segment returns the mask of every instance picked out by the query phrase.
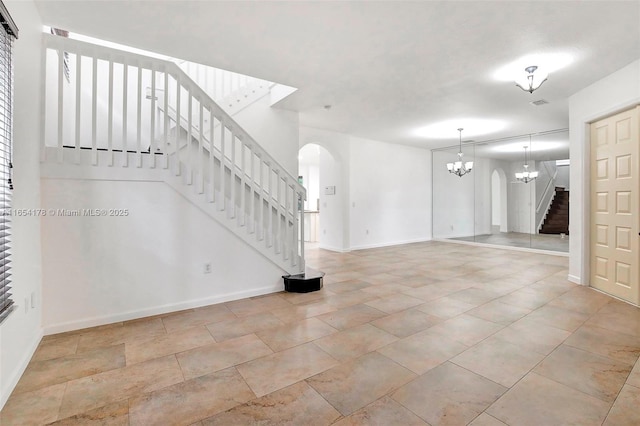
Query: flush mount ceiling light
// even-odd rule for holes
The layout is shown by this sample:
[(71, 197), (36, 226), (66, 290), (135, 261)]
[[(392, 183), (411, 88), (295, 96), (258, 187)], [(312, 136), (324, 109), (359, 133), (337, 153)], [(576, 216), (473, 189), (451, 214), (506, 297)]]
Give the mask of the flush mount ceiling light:
[(463, 118), (462, 119), (448, 120), (436, 123), (423, 127), (419, 128), (414, 131), (414, 135), (420, 137), (432, 139), (448, 139), (452, 138), (451, 129), (462, 124), (468, 137), (473, 137), (480, 136), (496, 132), (505, 129), (506, 125), (505, 121), (490, 119)]
[(462, 139), (461, 135), (463, 128), (458, 128), (459, 134), (459, 145), (458, 160), (454, 162), (447, 163), (447, 169), (449, 172), (461, 177), (471, 172), (473, 167), (473, 162), (471, 161), (463, 163), (462, 158), (463, 156), (461, 144), (462, 144)]
[(516, 85), (526, 92), (532, 93), (540, 87), (548, 78), (548, 74), (542, 70), (538, 70), (538, 66), (533, 65), (525, 68), (525, 74), (522, 75), (515, 80)]

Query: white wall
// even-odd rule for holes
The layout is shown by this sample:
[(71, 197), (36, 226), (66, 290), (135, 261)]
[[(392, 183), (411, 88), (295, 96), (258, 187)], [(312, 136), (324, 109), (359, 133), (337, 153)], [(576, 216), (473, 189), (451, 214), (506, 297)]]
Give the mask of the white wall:
[(572, 95), (569, 99), (570, 133), (570, 179), (572, 183), (570, 195), (570, 244), (569, 279), (577, 283), (589, 285), (589, 226), (590, 222), (589, 209), (590, 144), (589, 140), (588, 123), (636, 105), (640, 102), (640, 58), (616, 72)]
[[(129, 215), (125, 217), (70, 217), (48, 216), (42, 220), (44, 295), (45, 302), (43, 316), (46, 334), (102, 324), (262, 294), (282, 289), (282, 270), (276, 266), (166, 184), (161, 182), (112, 181), (94, 180), (42, 179), (42, 206), (48, 209), (84, 209), (89, 208), (128, 209)], [(204, 262), (212, 262), (212, 274), (204, 274)]]
[[(33, 1), (4, 1), (19, 29), (19, 38), (14, 45), (14, 159), (14, 185), (13, 204), (15, 208), (36, 209), (40, 207), (39, 150), (40, 126), (40, 91), (41, 20)], [(4, 404), (25, 368), (42, 336), (41, 323), (42, 298), (41, 291), (42, 274), (41, 269), (41, 260), (40, 219), (33, 217), (13, 217), (13, 248), (12, 252), (13, 294), (18, 307), (0, 327), (0, 410)], [(25, 298), (30, 299), (33, 293), (36, 308), (31, 308), (29, 303), (25, 304)]]
[(273, 108), (270, 105), (270, 96), (265, 96), (233, 116), (234, 120), (241, 126), (271, 155), (293, 176), (297, 178), (298, 174), (298, 161), (297, 157), (299, 148), (299, 120), (297, 112)]
[[(431, 153), (427, 150), (354, 137), (340, 133), (300, 126), (300, 140), (301, 146), (311, 143), (321, 145), (320, 168), (320, 247), (337, 251), (344, 251), (427, 240), (431, 239)], [(336, 195), (327, 195), (323, 189), (327, 186), (336, 186)]]
[(350, 237), (351, 248), (356, 249), (429, 240), (431, 236), (431, 154), (429, 150), (352, 137), (350, 145), (351, 149), (350, 182)]
[(570, 191), (570, 165), (565, 166), (557, 166), (557, 171), (556, 186), (564, 187), (566, 191)]

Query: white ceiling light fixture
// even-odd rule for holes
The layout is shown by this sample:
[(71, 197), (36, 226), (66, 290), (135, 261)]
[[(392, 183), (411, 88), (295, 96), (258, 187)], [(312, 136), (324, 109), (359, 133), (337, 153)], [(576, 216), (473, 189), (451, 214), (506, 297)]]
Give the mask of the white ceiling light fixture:
[[(516, 172), (515, 175), (516, 179), (524, 183), (528, 183), (534, 180), (538, 177), (538, 172), (531, 170), (530, 172), (527, 157), (527, 152), (528, 146), (524, 146), (525, 155), (525, 159), (522, 172)], [(529, 136), (529, 146), (531, 146), (531, 136)]]
[(525, 74), (522, 75), (515, 79), (516, 85), (526, 92), (532, 93), (540, 87), (548, 78), (548, 74), (542, 70), (538, 70), (538, 66), (533, 65), (525, 68)]
[(461, 136), (463, 128), (458, 128), (459, 134), (459, 145), (458, 160), (454, 162), (447, 163), (447, 169), (449, 172), (461, 177), (471, 172), (473, 167), (473, 161), (464, 162), (463, 164), (462, 158), (463, 156), (461, 144), (462, 144), (462, 138)]

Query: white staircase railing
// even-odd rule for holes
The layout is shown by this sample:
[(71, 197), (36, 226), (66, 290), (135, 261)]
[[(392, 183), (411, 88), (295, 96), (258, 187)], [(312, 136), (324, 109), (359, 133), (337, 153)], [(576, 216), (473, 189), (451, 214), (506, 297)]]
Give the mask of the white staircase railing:
[(264, 96), (268, 94), (274, 83), (261, 79), (188, 61), (181, 60), (176, 62), (181, 69), (196, 83), (218, 104), (230, 114), (232, 115)]
[[(184, 190), (189, 189), (189, 198), (205, 205), (212, 216), (289, 273), (299, 273), (305, 270), (302, 201), (306, 199), (305, 188), (268, 153), (189, 77), (175, 63), (66, 38), (44, 34), (42, 115), (45, 121), (42, 136), (42, 162), (88, 166), (164, 170), (167, 182), (175, 182), (178, 177)], [(68, 59), (69, 81), (63, 73), (65, 52)]]

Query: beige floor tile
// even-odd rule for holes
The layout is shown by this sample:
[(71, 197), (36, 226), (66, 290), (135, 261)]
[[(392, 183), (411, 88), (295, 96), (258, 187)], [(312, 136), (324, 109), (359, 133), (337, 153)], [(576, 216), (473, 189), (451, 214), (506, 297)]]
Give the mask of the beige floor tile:
[(393, 399), (409, 409), (433, 426), (444, 425), (465, 425), (475, 418), (506, 391), (504, 387), (455, 365), (447, 362), (429, 371), (412, 382), (402, 387), (392, 395)]
[(304, 343), (312, 341), (337, 332), (337, 330), (324, 322), (316, 318), (310, 318), (294, 323), (292, 323), (262, 331), (256, 333), (257, 336), (270, 347), (273, 351), (277, 352)]
[(104, 406), (141, 393), (150, 392), (183, 381), (183, 376), (175, 357), (175, 355), (155, 359), (119, 369), (68, 382), (60, 410), (60, 418), (68, 417)]
[(203, 426), (253, 425), (251, 424), (268, 425), (316, 425), (320, 426), (332, 424), (341, 414), (337, 411), (312, 388), (305, 382), (300, 382), (233, 408), (203, 421)]
[(71, 335), (61, 335), (58, 337), (51, 336), (52, 338), (42, 340), (32, 358), (30, 362), (43, 361), (75, 354), (76, 352), (80, 336), (79, 334), (73, 334)]
[(367, 406), (344, 418), (334, 424), (336, 426), (388, 426), (392, 425), (413, 426), (428, 426), (428, 424), (411, 412), (387, 396), (385, 396)]
[(416, 309), (411, 309), (386, 316), (371, 322), (374, 326), (394, 335), (401, 338), (406, 337), (425, 330), (442, 321), (441, 319), (422, 312)]
[(472, 288), (468, 288), (452, 294), (448, 297), (467, 303), (471, 304), (478, 305), (484, 304), (501, 296), (499, 293), (473, 287)]
[(93, 410), (63, 419), (50, 424), (57, 426), (89, 426), (93, 425), (114, 426), (129, 426), (129, 403), (127, 399), (119, 402), (112, 404)]
[(244, 363), (236, 367), (257, 396), (260, 397), (324, 371), (338, 364), (336, 360), (313, 343), (307, 343), (302, 345)]
[(489, 379), (506, 387), (511, 387), (524, 376), (544, 358), (544, 355), (533, 352), (519, 346), (508, 343), (494, 337), (491, 337), (474, 346), (449, 361)]
[(364, 289), (347, 292), (330, 296), (325, 299), (327, 303), (334, 306), (339, 309), (345, 308), (351, 306), (364, 303), (377, 298), (377, 296), (373, 294), (364, 291), (372, 287), (369, 287)]
[(274, 295), (269, 298), (265, 297), (261, 298), (257, 298), (243, 299), (225, 303), (225, 306), (238, 317), (244, 317), (261, 313), (274, 309), (283, 308), (292, 304), (284, 298), (278, 295)]
[(534, 311), (526, 316), (527, 319), (538, 323), (573, 332), (577, 329), (589, 318), (588, 314), (581, 313), (561, 308), (546, 305)]
[(403, 339), (379, 349), (377, 351), (417, 374), (423, 374), (429, 370), (438, 366), (453, 357), (468, 349), (468, 347), (460, 343), (442, 336), (437, 336), (429, 334), (425, 332), (422, 332)]
[(19, 394), (12, 394), (0, 412), (0, 425), (39, 425), (49, 423), (57, 420), (59, 410), (67, 384), (63, 383), (32, 391)]
[(274, 353), (267, 345), (254, 334), (251, 334), (217, 343), (214, 343), (177, 354), (176, 356), (181, 368), (183, 374), (186, 380), (208, 374), (236, 365), (264, 356)]
[(139, 425), (143, 426), (159, 424), (174, 425), (188, 425), (229, 409), (253, 399), (254, 395), (235, 368), (231, 367), (208, 375), (199, 377), (142, 395), (132, 398), (129, 403), (130, 409), (130, 426)]
[(319, 303), (325, 301), (327, 298), (336, 294), (330, 291), (325, 287), (318, 291), (305, 293), (286, 293), (282, 295), (283, 298), (293, 304), (298, 304)]
[(635, 365), (627, 379), (627, 384), (640, 388), (640, 362), (637, 361)]
[(120, 345), (107, 347), (81, 353), (43, 361), (31, 362), (13, 392), (20, 393), (34, 390), (103, 372), (125, 367), (124, 344)]
[(377, 353), (369, 353), (350, 362), (342, 364), (308, 379), (307, 382), (316, 390), (343, 415), (348, 415), (407, 383), (416, 377), (416, 375), (387, 358)]
[(157, 317), (156, 318), (133, 321), (111, 327), (101, 327), (89, 329), (80, 334), (77, 352), (85, 351), (107, 346), (117, 345), (149, 337), (164, 335), (166, 332), (161, 318)]
[(410, 288), (402, 292), (404, 294), (416, 298), (423, 300), (424, 302), (428, 302), (451, 294), (456, 292), (456, 290), (449, 287), (444, 286), (439, 283), (438, 283), (420, 287)]
[(208, 306), (184, 312), (162, 318), (163, 323), (167, 332), (170, 333), (192, 327), (197, 327), (222, 321), (235, 319), (237, 317), (223, 304)]
[(351, 306), (316, 317), (338, 330), (343, 330), (367, 323), (382, 317), (386, 316), (386, 313), (364, 304), (360, 304)]
[(468, 426), (507, 426), (506, 424), (500, 421), (486, 413), (482, 413), (471, 422)]
[(318, 316), (327, 313), (337, 311), (336, 307), (325, 302), (320, 302), (318, 303), (304, 304), (281, 308), (270, 311), (270, 312), (284, 323), (290, 323), (300, 321), (304, 319)]
[(526, 317), (497, 332), (494, 336), (499, 339), (513, 344), (525, 349), (545, 355), (550, 353), (572, 334), (568, 331), (544, 325), (534, 321), (528, 320)]
[(369, 324), (363, 324), (320, 339), (315, 341), (317, 345), (334, 358), (340, 361), (344, 361), (355, 358), (384, 346), (397, 340), (396, 337)]
[(496, 299), (500, 302), (528, 309), (536, 309), (546, 304), (558, 296), (556, 295), (543, 294), (544, 292), (523, 288), (523, 289), (515, 291), (507, 295)]
[(475, 305), (467, 303), (446, 296), (416, 307), (416, 309), (426, 313), (443, 319), (447, 319), (451, 318), (475, 308)]
[(329, 284), (325, 285), (327, 289), (334, 293), (338, 294), (351, 291), (363, 289), (373, 285), (363, 280), (356, 279), (352, 280), (343, 281), (338, 283)]
[(267, 312), (231, 320), (224, 321), (208, 325), (207, 328), (216, 341), (219, 342), (253, 333), (275, 327), (285, 324), (271, 313)]
[(604, 306), (611, 301), (611, 297), (605, 295), (591, 288), (583, 286), (579, 286), (574, 288), (555, 299), (550, 302), (548, 305), (587, 314), (594, 314)]
[(640, 308), (635, 307), (619, 301), (612, 301), (605, 306), (588, 320), (588, 324), (615, 331), (619, 333), (629, 334), (640, 338)]
[(629, 385), (625, 385), (613, 405), (603, 425), (604, 426), (636, 426), (640, 424), (640, 410), (637, 409), (640, 405), (640, 389)]
[(509, 425), (535, 426), (546, 425), (566, 425), (595, 426), (601, 424), (608, 412), (610, 404), (596, 398), (534, 373), (530, 373), (487, 409), (488, 414)]
[(565, 344), (614, 359), (625, 363), (634, 364), (640, 355), (640, 337), (623, 334), (614, 331), (588, 325), (583, 325), (570, 336), (565, 342)]
[(499, 324), (508, 325), (523, 317), (532, 311), (529, 309), (507, 304), (497, 301), (492, 301), (466, 312), (467, 314)]
[(186, 329), (163, 335), (152, 338), (135, 341), (125, 344), (125, 349), (127, 365), (131, 365), (137, 363), (192, 349), (212, 343), (214, 343), (214, 339), (205, 327), (201, 326)]
[(561, 345), (533, 370), (536, 373), (607, 402), (612, 403), (625, 382), (633, 366), (618, 361), (565, 345)]
[(423, 300), (411, 297), (403, 294), (390, 296), (374, 300), (366, 303), (367, 305), (377, 309), (388, 314), (396, 313), (424, 303)]
[(362, 292), (378, 297), (384, 297), (392, 295), (395, 295), (400, 292), (409, 290), (411, 287), (398, 283), (388, 283), (386, 284), (372, 285), (372, 286), (362, 289)]
[(457, 341), (467, 346), (471, 346), (504, 328), (503, 325), (498, 324), (468, 315), (469, 314), (463, 314), (440, 323), (428, 329), (427, 333), (449, 338)]

